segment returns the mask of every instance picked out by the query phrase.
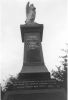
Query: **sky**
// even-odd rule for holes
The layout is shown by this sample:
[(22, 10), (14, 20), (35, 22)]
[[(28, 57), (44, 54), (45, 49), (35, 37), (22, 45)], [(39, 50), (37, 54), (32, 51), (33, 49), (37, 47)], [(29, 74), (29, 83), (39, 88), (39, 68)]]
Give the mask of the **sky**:
[[(1, 46), (0, 45), (1, 51), (0, 53), (1, 57), (0, 63), (1, 75), (0, 82), (4, 83), (3, 82), (3, 80), (6, 80), (10, 75), (14, 75), (14, 76), (21, 71), (23, 63), (24, 48), (24, 44), (23, 44), (21, 39), (20, 24), (25, 24), (26, 16), (26, 5), (28, 1), (28, 0), (2, 0), (1, 3), (2, 7), (1, 22), (0, 42)], [(35, 21), (40, 24), (44, 24), (43, 37), (42, 45), (43, 53), (45, 64), (50, 72), (51, 72), (52, 69), (55, 69), (55, 64), (56, 66), (59, 62), (58, 60), (60, 55), (62, 55), (62, 53), (61, 49), (65, 48), (65, 43), (68, 43), (67, 24), (67, 1), (65, 0), (29, 0), (29, 2), (34, 4), (34, 5), (36, 8), (36, 16)]]

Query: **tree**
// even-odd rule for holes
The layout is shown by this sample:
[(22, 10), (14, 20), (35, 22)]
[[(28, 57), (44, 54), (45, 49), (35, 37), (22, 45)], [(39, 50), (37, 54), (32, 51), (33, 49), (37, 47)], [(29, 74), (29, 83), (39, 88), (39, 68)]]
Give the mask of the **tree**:
[[(61, 61), (61, 65), (59, 66), (55, 66), (57, 67), (57, 71), (52, 70), (52, 76), (56, 79), (62, 83), (62, 87), (65, 88), (66, 92), (67, 90), (67, 72), (68, 60), (68, 49), (66, 50), (62, 49), (64, 50), (61, 50), (65, 52), (65, 55), (60, 57), (62, 60)], [(67, 45), (68, 47), (68, 44)]]
[(2, 89), (3, 94), (4, 93), (8, 90), (9, 90), (15, 86), (13, 85), (17, 82), (18, 82), (23, 79), (23, 75), (20, 73), (18, 73), (15, 78), (13, 75), (10, 75), (9, 79), (6, 81), (5, 85)]

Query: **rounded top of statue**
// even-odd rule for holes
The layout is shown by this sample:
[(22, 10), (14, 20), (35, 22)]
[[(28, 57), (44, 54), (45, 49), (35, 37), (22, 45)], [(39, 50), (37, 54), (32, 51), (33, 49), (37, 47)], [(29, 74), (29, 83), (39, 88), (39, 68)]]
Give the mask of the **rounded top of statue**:
[(28, 24), (33, 24), (35, 19), (36, 13), (35, 9), (36, 11), (36, 9), (33, 4), (31, 4), (28, 2), (26, 6), (26, 19), (25, 23)]

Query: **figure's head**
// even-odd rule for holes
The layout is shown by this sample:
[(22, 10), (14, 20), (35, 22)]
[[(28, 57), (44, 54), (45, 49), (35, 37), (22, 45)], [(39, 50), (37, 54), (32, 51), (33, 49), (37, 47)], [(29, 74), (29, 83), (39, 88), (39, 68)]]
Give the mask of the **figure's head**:
[(34, 10), (36, 9), (32, 3), (30, 6), (30, 7), (33, 11)]

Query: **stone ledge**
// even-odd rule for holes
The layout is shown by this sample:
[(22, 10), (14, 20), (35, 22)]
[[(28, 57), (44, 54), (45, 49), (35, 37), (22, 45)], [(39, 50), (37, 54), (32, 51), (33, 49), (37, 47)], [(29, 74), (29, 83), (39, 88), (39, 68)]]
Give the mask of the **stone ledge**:
[(38, 90), (26, 90), (28, 91), (24, 90), (22, 90), (16, 91), (18, 90), (14, 91), (10, 91), (6, 92), (6, 93), (3, 100), (46, 100), (44, 99), (49, 100), (66, 100), (66, 96), (65, 91), (64, 89), (50, 89), (52, 90), (46, 89), (42, 89)]

